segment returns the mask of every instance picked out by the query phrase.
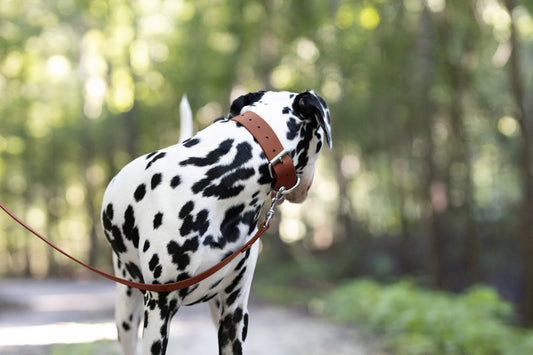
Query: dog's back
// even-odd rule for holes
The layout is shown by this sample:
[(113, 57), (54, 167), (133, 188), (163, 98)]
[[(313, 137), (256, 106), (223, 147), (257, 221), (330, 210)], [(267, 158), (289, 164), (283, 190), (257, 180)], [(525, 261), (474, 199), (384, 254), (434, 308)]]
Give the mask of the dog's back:
[(239, 139), (243, 132), (235, 128), (235, 123), (228, 121), (219, 121), (182, 143), (137, 158), (122, 169), (109, 185), (104, 196), (102, 216), (105, 233), (116, 255), (126, 269), (127, 274), (138, 281), (150, 283), (175, 282), (185, 274), (192, 276), (215, 264), (238, 246), (234, 244), (253, 232), (254, 221), (265, 197), (269, 189), (268, 185), (260, 185), (257, 181), (268, 179), (261, 175), (257, 157), (262, 152), (243, 139)]

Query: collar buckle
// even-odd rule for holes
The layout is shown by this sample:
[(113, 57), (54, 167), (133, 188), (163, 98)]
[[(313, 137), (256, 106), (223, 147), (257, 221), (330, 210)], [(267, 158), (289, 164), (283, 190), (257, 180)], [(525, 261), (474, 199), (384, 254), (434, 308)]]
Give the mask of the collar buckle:
[(273, 180), (275, 177), (273, 170), (273, 166), (276, 164), (280, 163), (283, 164), (283, 157), (289, 153), (286, 149), (283, 149), (280, 153), (276, 155), (273, 159), (269, 161), (268, 166), (270, 175)]

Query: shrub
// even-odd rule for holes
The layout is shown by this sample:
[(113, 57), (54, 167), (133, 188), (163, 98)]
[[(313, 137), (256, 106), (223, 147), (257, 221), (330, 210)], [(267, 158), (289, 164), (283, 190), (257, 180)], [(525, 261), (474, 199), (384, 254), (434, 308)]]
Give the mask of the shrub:
[(383, 335), (382, 343), (396, 354), (480, 354), (533, 354), (533, 332), (515, 327), (509, 323), (513, 315), (513, 307), (507, 302), (503, 301), (493, 289), (479, 285), (458, 296), (446, 293), (427, 290), (416, 287), (412, 282), (404, 281), (384, 286), (368, 280), (356, 280), (348, 283), (334, 290), (327, 298), (325, 312), (339, 321), (363, 325), (373, 331)]

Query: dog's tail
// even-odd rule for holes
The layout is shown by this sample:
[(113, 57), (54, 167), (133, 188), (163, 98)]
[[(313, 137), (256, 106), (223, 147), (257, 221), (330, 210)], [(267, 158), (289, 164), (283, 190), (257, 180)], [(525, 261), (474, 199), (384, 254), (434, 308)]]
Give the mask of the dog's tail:
[(186, 94), (184, 94), (180, 103), (180, 134), (179, 141), (180, 143), (193, 136), (193, 122), (192, 111)]

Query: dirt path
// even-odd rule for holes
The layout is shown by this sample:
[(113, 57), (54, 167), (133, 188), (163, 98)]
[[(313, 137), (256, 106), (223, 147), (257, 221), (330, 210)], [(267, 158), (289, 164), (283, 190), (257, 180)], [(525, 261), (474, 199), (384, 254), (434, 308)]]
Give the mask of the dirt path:
[[(113, 317), (114, 287), (112, 283), (105, 281), (94, 282), (9, 280), (0, 282), (0, 354), (14, 354), (18, 355), (37, 354), (120, 354)], [(279, 355), (290, 354), (322, 355), (329, 354), (344, 355), (373, 354), (377, 352), (367, 343), (365, 344), (355, 330), (334, 325), (322, 319), (311, 316), (305, 312), (272, 305), (253, 304), (249, 306), (250, 316), (250, 328), (245, 350), (248, 355), (275, 354)], [(167, 354), (193, 354), (201, 355), (217, 354), (216, 330), (211, 322), (206, 305), (181, 308), (171, 324), (171, 334)]]

